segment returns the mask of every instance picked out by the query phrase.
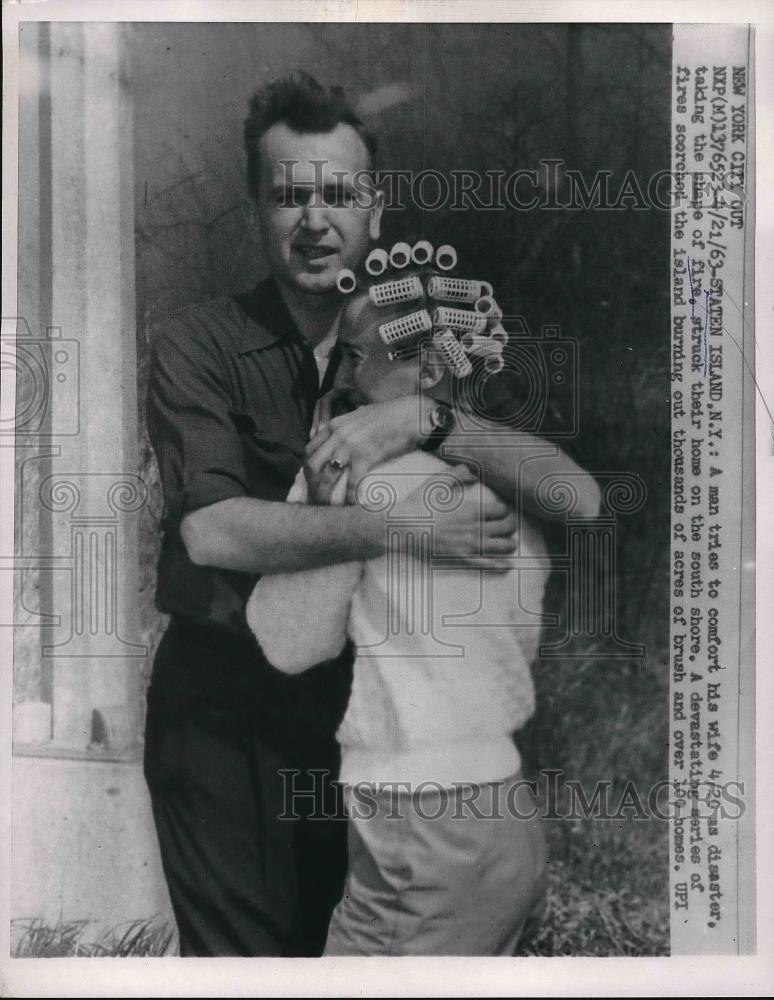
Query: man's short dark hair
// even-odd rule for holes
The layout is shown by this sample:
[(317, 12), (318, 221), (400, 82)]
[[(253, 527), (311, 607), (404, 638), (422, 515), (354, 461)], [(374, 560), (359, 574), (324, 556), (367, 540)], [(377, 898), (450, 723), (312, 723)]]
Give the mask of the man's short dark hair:
[(248, 115), (244, 123), (244, 140), (247, 157), (247, 184), (249, 193), (253, 198), (258, 196), (260, 167), (260, 138), (274, 125), (281, 122), (298, 134), (331, 132), (340, 123), (349, 125), (357, 132), (367, 148), (371, 168), (373, 168), (377, 150), (377, 139), (366, 127), (340, 86), (324, 87), (309, 74), (299, 72), (278, 79), (257, 91), (250, 100)]

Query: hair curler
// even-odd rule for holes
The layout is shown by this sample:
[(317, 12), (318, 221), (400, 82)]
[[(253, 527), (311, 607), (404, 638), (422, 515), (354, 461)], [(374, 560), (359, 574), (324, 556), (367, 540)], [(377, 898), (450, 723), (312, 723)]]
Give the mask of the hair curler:
[(406, 267), (411, 261), (412, 249), (408, 243), (402, 242), (396, 242), (393, 246), (389, 254), (389, 262), (394, 268), (399, 269)]
[(411, 253), (411, 258), (414, 264), (418, 266), (423, 266), (427, 264), (432, 260), (434, 251), (433, 245), (428, 240), (421, 240), (414, 244)]
[(491, 322), (499, 322), (502, 318), (502, 311), (491, 293), (480, 296), (474, 303), (474, 310), (487, 318)]
[(446, 365), (457, 379), (465, 377), (472, 371), (473, 366), (451, 328), (437, 332), (433, 337), (433, 344), (442, 357)]
[(501, 323), (503, 316), (502, 311), (494, 298), (490, 295), (486, 295), (477, 300), (474, 304), (474, 308), (477, 313), (486, 317), (487, 332), (487, 336), (493, 340), (503, 345), (508, 342), (508, 333), (503, 327)]
[(457, 254), (455, 249), (450, 245), (442, 245), (437, 249), (435, 257), (435, 264), (441, 271), (448, 271), (453, 269), (457, 263)]
[(337, 289), (344, 294), (349, 294), (355, 290), (357, 283), (356, 276), (352, 270), (344, 268), (339, 271), (337, 276), (336, 283)]
[(476, 356), (484, 357), (495, 354), (500, 355), (503, 349), (503, 343), (486, 335), (466, 333), (461, 339), (461, 344), (466, 353)]
[(430, 331), (433, 325), (430, 315), (426, 310), (419, 310), (378, 326), (378, 332), (384, 343), (390, 345)]
[(486, 317), (470, 310), (440, 306), (433, 311), (433, 326), (440, 328), (451, 328), (465, 333), (469, 332), (479, 334), (483, 333), (487, 324)]
[(434, 276), (429, 279), (427, 288), (429, 297), (435, 300), (455, 302), (468, 304), (480, 301), (482, 297), (491, 296), (492, 286), (488, 282), (448, 277)]
[(418, 276), (414, 275), (407, 277), (374, 285), (369, 288), (369, 296), (373, 304), (378, 307), (383, 307), (410, 301), (421, 298), (423, 293), (422, 284)]
[(499, 322), (498, 322), (488, 330), (487, 335), (490, 339), (504, 345), (508, 342), (509, 337), (507, 332)]
[(387, 269), (389, 261), (389, 256), (386, 250), (380, 248), (376, 248), (368, 254), (365, 263), (365, 269), (368, 274), (374, 277), (381, 275)]
[(484, 364), (486, 372), (490, 374), (498, 374), (504, 367), (504, 360), (501, 353), (499, 354), (493, 354), (489, 355), (484, 358)]

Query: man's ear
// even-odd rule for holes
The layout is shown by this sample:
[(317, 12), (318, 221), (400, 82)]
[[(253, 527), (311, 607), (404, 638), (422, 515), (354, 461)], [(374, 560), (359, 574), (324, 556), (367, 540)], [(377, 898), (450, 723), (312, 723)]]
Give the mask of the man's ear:
[(444, 376), (445, 372), (445, 366), (436, 350), (422, 350), (420, 367), (418, 379), (420, 388), (425, 392), (434, 388), (440, 383)]
[(383, 190), (375, 189), (373, 195), (374, 199), (370, 210), (369, 233), (371, 240), (378, 240), (381, 232), (381, 220), (385, 205), (385, 194)]

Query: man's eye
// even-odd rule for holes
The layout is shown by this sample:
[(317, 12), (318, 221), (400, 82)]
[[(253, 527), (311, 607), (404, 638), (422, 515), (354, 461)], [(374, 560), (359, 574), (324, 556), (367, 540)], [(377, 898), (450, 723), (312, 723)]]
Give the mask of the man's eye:
[(353, 192), (341, 187), (326, 188), (323, 192), (323, 202), (328, 207), (344, 207), (352, 204), (353, 198)]
[(276, 193), (275, 202), (279, 208), (304, 208), (309, 200), (310, 192), (300, 189), (287, 188)]

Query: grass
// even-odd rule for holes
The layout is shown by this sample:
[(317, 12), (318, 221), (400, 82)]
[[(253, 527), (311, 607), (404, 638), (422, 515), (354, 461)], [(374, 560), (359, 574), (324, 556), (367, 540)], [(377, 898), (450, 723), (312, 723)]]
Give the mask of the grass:
[(173, 949), (177, 932), (165, 922), (157, 919), (134, 920), (108, 928), (87, 920), (61, 920), (51, 925), (39, 917), (11, 921), (12, 957), (18, 958), (107, 957), (160, 957), (176, 953)]
[(551, 865), (546, 913), (538, 934), (519, 952), (521, 956), (562, 957), (637, 957), (669, 955), (669, 931), (658, 906), (643, 907), (642, 901), (628, 892), (596, 887), (577, 880), (570, 867), (560, 861)]
[(521, 951), (522, 955), (607, 957), (616, 956), (638, 957), (669, 955), (669, 929), (667, 864), (667, 824), (654, 819), (645, 821), (579, 820), (564, 819), (545, 823), (549, 847), (549, 880), (546, 912), (537, 934)]

